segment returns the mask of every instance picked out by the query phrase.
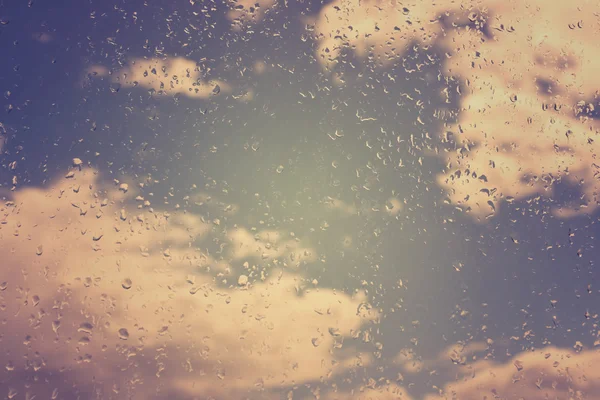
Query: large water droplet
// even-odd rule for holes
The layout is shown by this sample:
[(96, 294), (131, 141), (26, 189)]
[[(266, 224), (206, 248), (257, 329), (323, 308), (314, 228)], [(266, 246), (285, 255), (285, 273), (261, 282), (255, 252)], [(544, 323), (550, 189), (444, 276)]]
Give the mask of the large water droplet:
[(129, 290), (132, 286), (132, 280), (130, 278), (126, 278), (122, 281), (121, 285), (124, 289)]
[(127, 329), (126, 328), (122, 328), (118, 330), (118, 335), (121, 340), (126, 340), (129, 338), (129, 334)]

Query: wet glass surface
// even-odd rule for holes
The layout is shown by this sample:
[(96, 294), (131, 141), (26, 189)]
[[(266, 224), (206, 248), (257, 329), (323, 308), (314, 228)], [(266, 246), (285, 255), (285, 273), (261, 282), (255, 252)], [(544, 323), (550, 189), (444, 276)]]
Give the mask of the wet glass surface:
[(296, 399), (600, 399), (597, 259), (599, 106), (598, 2), (528, 1), (415, 2), (348, 0), (317, 2), (283, 0), (233, 1), (82, 1), (0, 0), (0, 397), (12, 399)]

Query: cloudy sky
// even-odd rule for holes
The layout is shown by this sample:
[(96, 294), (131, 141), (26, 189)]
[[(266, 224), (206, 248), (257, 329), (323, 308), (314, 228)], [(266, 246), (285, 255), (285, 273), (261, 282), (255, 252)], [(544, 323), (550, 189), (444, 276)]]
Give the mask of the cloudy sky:
[(292, 0), (222, 1), (104, 0), (27, 1), (0, 0), (0, 395), (3, 399), (404, 399), (600, 399), (600, 286), (595, 245), (600, 213), (600, 114), (599, 1), (486, 0), (392, 1), (361, 0), (305, 1)]

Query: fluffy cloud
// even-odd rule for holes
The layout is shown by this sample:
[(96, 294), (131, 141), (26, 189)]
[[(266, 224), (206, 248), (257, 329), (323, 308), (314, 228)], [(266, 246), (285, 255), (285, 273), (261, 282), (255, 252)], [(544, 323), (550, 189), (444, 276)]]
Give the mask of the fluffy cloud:
[(579, 352), (550, 347), (539, 350), (521, 353), (505, 363), (498, 363), (488, 360), (481, 360), (459, 368), (458, 378), (453, 382), (446, 385), (438, 394), (425, 396), (425, 400), (444, 399), (474, 399), (491, 398), (514, 399), (546, 399), (550, 398), (589, 399), (595, 399), (600, 398), (600, 388), (597, 383), (600, 378), (600, 373), (595, 366), (600, 361), (600, 354), (594, 350), (587, 350)]
[(328, 393), (322, 397), (325, 400), (401, 400), (411, 400), (412, 398), (404, 388), (394, 383), (386, 382), (383, 385), (377, 386), (374, 380), (368, 384), (358, 389), (350, 391), (343, 391)]
[(231, 86), (224, 81), (213, 79), (204, 79), (203, 75), (205, 71), (194, 61), (181, 57), (167, 57), (163, 58), (132, 58), (126, 66), (112, 73), (106, 67), (99, 65), (94, 65), (86, 69), (86, 76), (90, 78), (112, 76), (113, 89), (117, 89), (121, 86), (128, 87), (142, 87), (160, 94), (171, 95), (180, 95), (192, 98), (206, 99), (221, 94), (231, 94)]
[(441, 138), (452, 132), (456, 150), (445, 155), (448, 168), (437, 180), (448, 192), (451, 200), (467, 209), (476, 217), (492, 215), (503, 199), (526, 199), (536, 195), (552, 197), (554, 184), (561, 182), (579, 187), (582, 195), (580, 203), (557, 206), (553, 212), (563, 216), (592, 211), (597, 207), (597, 136), (598, 125), (594, 103), (600, 79), (596, 71), (598, 62), (595, 56), (599, 46), (594, 39), (598, 26), (596, 11), (599, 5), (596, 0), (580, 3), (535, 1), (525, 2), (492, 0), (463, 2), (444, 1), (415, 3), (339, 0), (324, 7), (314, 22), (318, 42), (317, 55), (324, 67), (332, 68), (347, 50), (364, 60), (369, 59), (383, 66), (403, 53), (409, 43), (415, 41), (424, 45), (438, 44), (448, 52), (443, 67), (446, 74), (460, 78), (467, 86), (460, 100), (459, 121), (444, 128)]
[(458, 123), (447, 128), (455, 134), (458, 151), (448, 157), (449, 173), (438, 180), (450, 191), (451, 199), (468, 207), (478, 216), (489, 214), (503, 198), (525, 199), (537, 194), (552, 197), (554, 183), (563, 181), (579, 188), (583, 197), (579, 203), (563, 205), (554, 210), (557, 214), (568, 216), (576, 212), (590, 212), (596, 208), (598, 191), (596, 155), (599, 149), (597, 140), (598, 122), (590, 117), (596, 105), (592, 104), (600, 81), (595, 71), (599, 62), (593, 57), (600, 45), (592, 39), (598, 27), (594, 11), (599, 6), (595, 2), (575, 3), (537, 1), (524, 3), (489, 2), (487, 12), (473, 15), (473, 19), (484, 22), (494, 37), (486, 40), (480, 30), (459, 28), (446, 38), (444, 44), (453, 55), (446, 62), (447, 72), (461, 77), (468, 85), (467, 95), (463, 98)]
[(232, 90), (227, 83), (217, 80), (206, 80), (202, 79), (202, 72), (200, 67), (193, 61), (180, 57), (175, 58), (157, 59), (133, 59), (128, 66), (119, 72), (118, 79), (122, 79), (122, 83), (127, 86), (135, 86), (139, 85), (151, 89), (168, 94), (179, 94), (190, 97), (199, 98), (205, 98), (222, 93), (228, 93)]
[(336, 0), (322, 8), (316, 19), (307, 21), (314, 24), (317, 43), (316, 56), (323, 66), (333, 68), (345, 51), (350, 51), (363, 60), (371, 55), (375, 57), (378, 64), (385, 65), (403, 54), (411, 42), (417, 40), (425, 44), (431, 44), (442, 31), (437, 16), (448, 9), (459, 8), (460, 3), (452, 0), (445, 0), (426, 2), (407, 2), (368, 0)]
[(265, 16), (268, 10), (276, 6), (277, 4), (276, 0), (233, 0), (228, 2), (229, 10), (226, 15), (227, 17), (232, 23), (234, 30), (240, 30), (247, 24), (260, 22)]
[[(349, 336), (358, 336), (363, 323), (377, 317), (376, 313), (360, 306), (366, 299), (360, 292), (353, 297), (311, 284), (289, 269), (268, 269), (263, 265), (261, 274), (238, 275), (236, 263), (254, 250), (248, 249), (217, 261), (194, 244), (222, 235), (217, 226), (189, 213), (171, 214), (157, 211), (131, 188), (103, 184), (92, 170), (75, 171), (48, 189), (31, 188), (16, 190), (0, 211), (0, 251), (3, 256), (3, 272), (0, 284), (0, 316), (3, 326), (0, 342), (0, 351), (5, 364), (0, 373), (0, 385), (13, 394), (47, 396), (55, 389), (62, 396), (77, 393), (86, 397), (119, 398), (142, 398), (170, 396), (225, 396), (230, 398), (263, 391), (263, 398), (268, 398), (270, 390), (328, 377), (351, 368), (358, 353), (342, 351)], [(284, 241), (271, 255), (289, 258), (296, 248)], [(256, 246), (263, 246), (275, 233), (262, 235)]]

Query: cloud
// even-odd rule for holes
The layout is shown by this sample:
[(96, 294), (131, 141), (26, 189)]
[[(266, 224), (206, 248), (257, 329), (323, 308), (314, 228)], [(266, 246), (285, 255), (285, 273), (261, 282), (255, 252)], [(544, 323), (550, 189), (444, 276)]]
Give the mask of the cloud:
[(406, 389), (394, 383), (385, 382), (383, 385), (379, 385), (373, 378), (367, 384), (355, 390), (347, 391), (341, 391), (328, 393), (320, 397), (326, 400), (407, 400), (411, 400), (413, 397), (409, 395)]
[(233, 29), (239, 31), (246, 25), (259, 22), (264, 18), (268, 10), (276, 6), (277, 4), (276, 0), (233, 0), (229, 1), (228, 0), (229, 10), (226, 15), (227, 17), (232, 23)]
[(174, 96), (180, 95), (192, 98), (206, 99), (218, 95), (231, 93), (231, 86), (223, 81), (216, 79), (204, 79), (203, 74), (207, 73), (194, 61), (181, 57), (167, 57), (163, 58), (134, 58), (124, 67), (115, 72), (111, 72), (106, 66), (94, 65), (85, 70), (87, 78), (112, 76), (113, 85), (111, 90), (119, 90), (120, 86), (129, 87), (142, 87), (159, 94)]
[(458, 5), (456, 1), (448, 0), (434, 1), (425, 3), (369, 0), (337, 0), (323, 7), (316, 18), (306, 21), (315, 25), (315, 37), (318, 43), (316, 54), (318, 60), (324, 67), (333, 68), (339, 61), (345, 51), (349, 51), (364, 61), (372, 54), (375, 64), (384, 66), (404, 53), (410, 43), (416, 40), (424, 44), (432, 43), (441, 31), (441, 26), (437, 19), (437, 15)]
[(454, 133), (458, 151), (446, 157), (450, 167), (448, 173), (439, 177), (439, 182), (448, 190), (453, 201), (471, 209), (475, 216), (491, 214), (502, 198), (525, 199), (538, 194), (550, 198), (554, 195), (553, 188), (557, 182), (565, 182), (580, 189), (583, 198), (579, 203), (556, 206), (554, 213), (564, 216), (595, 210), (597, 206), (598, 180), (598, 166), (596, 161), (598, 121), (589, 117), (596, 105), (591, 103), (600, 84), (596, 71), (598, 62), (593, 55), (600, 47), (592, 38), (597, 29), (593, 3), (540, 2), (516, 3), (508, 7), (505, 2), (488, 2), (487, 15), (475, 16), (485, 21), (494, 37), (484, 41), (482, 32), (472, 29), (457, 29), (445, 38), (444, 44), (453, 55), (446, 61), (447, 73), (457, 75), (468, 84), (467, 93), (462, 99), (458, 123), (446, 128)]
[(102, 79), (105, 77), (109, 76), (109, 70), (107, 67), (100, 65), (91, 65), (83, 70), (83, 74), (80, 78), (80, 84), (83, 88), (87, 87), (91, 84), (93, 79)]
[(359, 214), (357, 208), (353, 205), (345, 202), (339, 199), (328, 196), (323, 200), (323, 202), (326, 208), (330, 210), (336, 210), (340, 211), (342, 215), (350, 216)]
[(403, 209), (403, 205), (398, 198), (394, 197), (390, 197), (392, 198), (389, 198), (385, 205), (385, 210), (388, 214), (392, 216), (396, 216)]
[[(363, 324), (377, 317), (377, 312), (360, 306), (366, 299), (362, 292), (351, 296), (310, 284), (300, 275), (284, 267), (267, 269), (262, 265), (263, 274), (242, 279), (234, 272), (242, 268), (238, 252), (216, 261), (196, 244), (215, 239), (222, 232), (215, 225), (189, 213), (170, 213), (135, 204), (133, 189), (126, 192), (116, 184), (105, 185), (92, 169), (76, 169), (51, 187), (18, 189), (0, 211), (0, 251), (3, 255), (3, 272), (0, 284), (0, 310), (3, 326), (0, 342), (0, 353), (8, 366), (0, 371), (1, 386), (30, 395), (47, 396), (56, 388), (63, 395), (76, 392), (88, 397), (95, 392), (101, 397), (138, 398), (209, 395), (230, 398), (264, 390), (265, 399), (271, 390), (346, 372), (360, 353), (342, 351), (353, 344), (350, 335), (360, 331)], [(295, 248), (275, 232), (259, 234), (259, 241), (250, 247), (273, 243), (278, 246), (272, 256), (288, 257)], [(45, 383), (26, 382), (33, 373), (44, 377)], [(222, 237), (235, 244), (236, 234)], [(222, 268), (209, 269), (219, 262)]]
[(587, 398), (591, 399), (600, 397), (600, 387), (597, 383), (600, 379), (600, 371), (595, 367), (600, 360), (600, 353), (596, 350), (585, 350), (580, 352), (552, 347), (548, 347), (539, 350), (523, 352), (504, 363), (498, 363), (484, 359), (459, 367), (456, 380), (444, 386), (439, 393), (427, 395), (425, 400), (444, 399), (474, 399), (491, 398), (514, 399), (528, 399), (569, 398), (580, 399)]
[(232, 245), (232, 254), (231, 256), (233, 260), (241, 260), (252, 258), (271, 261), (281, 259), (284, 265), (292, 265), (297, 267), (302, 263), (312, 262), (316, 260), (316, 255), (314, 250), (303, 246), (290, 235), (286, 235), (290, 238), (285, 240), (280, 232), (263, 230), (255, 234), (244, 228), (237, 227), (228, 232), (228, 238)]
[(338, 0), (324, 7), (314, 21), (317, 46), (316, 55), (324, 67), (331, 69), (342, 60), (345, 51), (350, 51), (360, 59), (384, 67), (407, 49), (407, 45), (414, 41), (423, 45), (437, 45), (446, 50), (443, 68), (446, 75), (457, 77), (466, 85), (461, 97), (458, 122), (445, 127), (439, 134), (455, 145), (455, 149), (443, 155), (448, 166), (447, 170), (438, 176), (438, 183), (448, 191), (449, 199), (479, 218), (493, 215), (503, 200), (518, 200), (541, 196), (553, 198), (555, 185), (561, 182), (579, 188), (582, 198), (573, 204), (558, 204), (552, 211), (557, 215), (564, 216), (595, 211), (598, 204), (598, 141), (596, 137), (599, 127), (595, 100), (600, 83), (596, 53), (600, 46), (594, 39), (597, 29), (596, 4), (592, 2), (507, 2), (496, 0), (462, 2), (444, 1), (414, 3)]
[(170, 95), (179, 94), (189, 97), (198, 98), (206, 98), (224, 93), (230, 93), (232, 88), (226, 83), (219, 80), (203, 80), (201, 77), (202, 72), (200, 67), (196, 63), (191, 60), (180, 57), (163, 59), (133, 59), (129, 65), (119, 72), (119, 76), (123, 78), (122, 83), (127, 86), (133, 86), (140, 85), (147, 88)]

